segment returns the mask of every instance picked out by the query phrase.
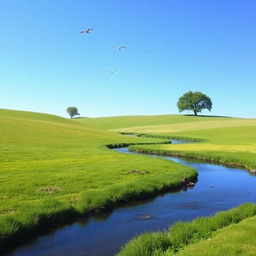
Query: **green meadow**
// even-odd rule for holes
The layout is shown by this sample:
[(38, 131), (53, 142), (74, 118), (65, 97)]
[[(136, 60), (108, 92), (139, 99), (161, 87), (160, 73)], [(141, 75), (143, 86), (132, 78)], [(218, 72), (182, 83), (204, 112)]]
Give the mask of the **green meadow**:
[[(256, 168), (256, 119), (231, 118), (227, 117), (215, 117), (172, 115), (162, 115), (164, 116), (118, 117), (107, 118), (85, 119), (76, 120), (86, 124), (90, 124), (102, 129), (105, 122), (107, 128), (111, 131), (122, 133), (130, 133), (151, 135), (152, 137), (173, 138), (187, 138), (192, 140), (197, 139), (202, 141), (199, 143), (170, 145), (172, 144), (131, 146), (130, 150), (139, 152), (178, 155), (187, 157), (191, 156), (212, 161), (217, 161), (241, 166), (247, 169), (252, 170)], [(132, 120), (134, 120), (132, 127)]]
[[(183, 131), (172, 133), (166, 133), (162, 136), (196, 138), (203, 140), (199, 143), (169, 145), (157, 145), (159, 146), (152, 145), (142, 146), (138, 145), (129, 147), (130, 149), (139, 152), (148, 152), (160, 154), (179, 155), (179, 156), (192, 157), (234, 165), (238, 165), (247, 169), (252, 170), (256, 168), (256, 120), (245, 120), (243, 127), (239, 121), (239, 126), (237, 122), (234, 123), (230, 122), (230, 126), (215, 128), (202, 129), (201, 123), (196, 125), (200, 125), (200, 130), (188, 130), (188, 126)], [(223, 123), (221, 120), (221, 126)], [(206, 124), (206, 126), (210, 124)]]
[[(132, 155), (124, 154), (108, 149), (115, 146), (130, 145), (130, 150), (139, 152), (176, 155), (203, 159), (242, 166), (249, 170), (256, 169), (256, 119), (243, 119), (239, 118), (172, 115), (146, 116), (132, 116), (101, 118), (87, 118), (67, 119), (52, 115), (1, 109), (0, 114), (0, 136), (1, 140), (0, 151), (0, 180), (2, 185), (0, 189), (0, 248), (8, 247), (23, 237), (36, 233), (43, 228), (62, 223), (90, 213), (102, 211), (120, 203), (152, 196), (160, 192), (181, 187), (184, 178), (196, 179), (197, 172), (191, 168), (162, 159), (154, 158), (144, 155)], [(233, 254), (239, 239), (251, 241), (255, 238), (255, 205), (248, 204), (236, 209), (220, 214), (216, 217), (198, 220), (186, 225), (182, 223), (178, 224), (170, 231), (177, 241), (170, 241), (170, 233), (148, 233), (133, 240), (124, 247), (120, 255), (162, 256), (173, 255), (194, 255), (193, 250), (204, 254), (205, 248), (211, 248), (212, 255), (252, 255), (251, 251), (255, 253), (255, 248), (248, 243), (244, 243), (241, 250)], [(222, 254), (221, 247), (219, 253), (215, 253), (216, 244), (220, 243), (225, 236), (237, 237), (233, 240), (225, 238), (230, 248), (230, 254)], [(172, 145), (165, 143), (171, 138), (185, 138), (198, 141), (197, 143)], [(118, 133), (132, 133), (145, 135), (139, 137), (122, 135)], [(195, 230), (199, 230), (194, 238)], [(214, 223), (208, 226), (204, 223)]]
[(0, 118), (1, 122), (0, 129), (1, 146), (0, 163), (0, 178), (1, 182), (0, 193), (0, 248), (12, 245), (25, 235), (32, 234), (32, 231), (36, 232), (43, 227), (66, 221), (80, 215), (84, 215), (92, 211), (101, 211), (118, 203), (152, 196), (158, 192), (180, 187), (184, 177), (196, 178), (196, 172), (191, 168), (173, 163), (162, 159), (153, 159), (146, 156), (122, 154), (109, 149), (106, 145), (127, 145), (137, 143), (162, 143), (166, 140), (147, 138), (139, 138), (120, 135), (116, 133), (96, 128), (79, 122), (51, 115), (18, 111), (0, 110)]
[[(81, 119), (76, 121), (93, 125), (103, 130), (105, 122), (108, 130), (121, 133), (140, 134), (148, 137), (171, 138), (185, 138), (197, 141), (196, 143), (186, 144), (134, 145), (129, 147), (130, 151), (145, 153), (153, 153), (161, 155), (171, 155), (195, 158), (210, 161), (240, 166), (250, 171), (256, 169), (256, 119), (249, 119), (222, 117), (185, 116), (177, 115), (161, 116), (121, 117), (90, 119)], [(124, 246), (119, 255), (122, 256), (152, 256), (193, 255), (231, 256), (240, 255), (249, 256), (256, 255), (256, 251), (255, 242), (256, 238), (255, 205), (249, 204), (226, 212), (222, 212), (213, 217), (201, 218), (189, 223), (178, 223), (172, 227), (169, 232), (150, 233), (146, 233), (134, 239)]]

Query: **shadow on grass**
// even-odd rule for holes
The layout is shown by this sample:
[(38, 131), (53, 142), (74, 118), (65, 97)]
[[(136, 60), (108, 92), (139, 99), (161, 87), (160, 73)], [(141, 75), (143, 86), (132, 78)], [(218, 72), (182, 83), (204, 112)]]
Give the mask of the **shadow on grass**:
[(206, 117), (221, 118), (232, 118), (228, 116), (224, 116), (210, 115), (198, 115), (190, 114), (186, 114), (183, 116), (187, 116), (202, 117)]

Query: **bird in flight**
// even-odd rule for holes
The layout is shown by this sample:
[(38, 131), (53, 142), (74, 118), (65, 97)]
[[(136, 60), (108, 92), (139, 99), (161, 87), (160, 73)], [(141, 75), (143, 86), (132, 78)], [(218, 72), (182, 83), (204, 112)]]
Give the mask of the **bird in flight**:
[(117, 72), (117, 70), (113, 70), (112, 68), (112, 70), (108, 70), (108, 74), (109, 72), (111, 75)]
[(123, 45), (117, 45), (119, 46), (115, 46), (113, 47), (119, 50), (126, 49), (127, 47)]
[(91, 28), (83, 30), (81, 30), (80, 33), (84, 34), (88, 34), (92, 32), (94, 30)]

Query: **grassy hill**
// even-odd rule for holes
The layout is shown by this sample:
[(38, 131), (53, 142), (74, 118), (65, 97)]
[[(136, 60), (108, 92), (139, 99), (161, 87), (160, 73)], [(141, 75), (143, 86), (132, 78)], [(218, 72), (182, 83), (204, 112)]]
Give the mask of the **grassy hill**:
[[(116, 152), (107, 148), (106, 145), (111, 144), (154, 143), (164, 141), (159, 139), (129, 137), (100, 129), (71, 120), (51, 115), (18, 111), (0, 110), (0, 179), (1, 183), (0, 190), (0, 249), (18, 240), (25, 234), (40, 227), (59, 222), (65, 222), (69, 218), (95, 210), (110, 207), (121, 200), (130, 200), (149, 196), (167, 188), (180, 186), (184, 177), (193, 177), (197, 174), (193, 169), (163, 160), (142, 156), (128, 155)], [(132, 171), (141, 170), (145, 175)]]
[(252, 170), (256, 168), (256, 124), (255, 120), (244, 120), (244, 123), (236, 124), (238, 123), (233, 124), (231, 120), (230, 124), (226, 124), (231, 126), (216, 128), (208, 128), (207, 124), (199, 129), (197, 130), (192, 129), (188, 131), (189, 127), (185, 127), (183, 131), (173, 133), (171, 132), (162, 135), (167, 136), (197, 138), (204, 140), (204, 142), (191, 144), (162, 145), (154, 146), (156, 145), (132, 146), (130, 150), (163, 154), (187, 156), (195, 157), (212, 161), (217, 161), (229, 164), (238, 165), (246, 168)]
[(113, 117), (91, 118), (78, 118), (74, 120), (83, 124), (95, 126), (95, 127), (107, 130), (128, 131), (126, 132), (134, 131), (135, 127), (144, 127), (159, 125), (170, 125), (182, 123), (198, 122), (211, 121), (225, 120), (229, 120), (229, 117), (213, 117), (201, 116), (193, 117), (195, 116), (173, 115), (151, 115), (153, 116), (147, 115), (149, 116), (119, 116)]
[(161, 116), (137, 116), (104, 118), (78, 119), (77, 122), (93, 125), (102, 129), (104, 128), (115, 132), (145, 134), (156, 136), (197, 138), (205, 141), (203, 143), (172, 145), (167, 145), (134, 146), (130, 148), (135, 151), (152, 152), (162, 154), (177, 154), (187, 156), (191, 156), (228, 163), (237, 164), (251, 170), (256, 168), (256, 119), (233, 118), (225, 117), (194, 116), (172, 115), (163, 115)]
[[(161, 154), (177, 154), (202, 158), (241, 165), (249, 169), (256, 169), (256, 119), (248, 119), (221, 117), (200, 117), (176, 115), (115, 117), (105, 118), (82, 118), (71, 120), (51, 115), (1, 109), (0, 114), (0, 180), (2, 185), (0, 189), (0, 249), (16, 243), (19, 239), (50, 225), (56, 224), (96, 210), (103, 210), (120, 202), (147, 197), (164, 190), (180, 186), (184, 177), (194, 178), (196, 174), (193, 169), (161, 159), (152, 158), (140, 155), (127, 155), (108, 149), (107, 145), (135, 144), (139, 143), (144, 145), (130, 146), (133, 151), (153, 152)], [(178, 145), (162, 144), (147, 145), (143, 143), (159, 143), (165, 141), (159, 137), (167, 138), (176, 137), (198, 138), (204, 141), (199, 143)], [(139, 133), (151, 135), (159, 138), (123, 136), (118, 132)], [(245, 232), (245, 236), (251, 234)]]

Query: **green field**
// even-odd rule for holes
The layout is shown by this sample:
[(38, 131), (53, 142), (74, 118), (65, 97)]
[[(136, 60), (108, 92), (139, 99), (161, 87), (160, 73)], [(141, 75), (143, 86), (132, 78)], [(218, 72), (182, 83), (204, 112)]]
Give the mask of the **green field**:
[[(76, 120), (86, 124), (90, 124), (102, 129), (105, 123), (108, 130), (123, 133), (128, 133), (143, 134), (162, 137), (175, 138), (183, 138), (200, 139), (202, 142), (190, 144), (184, 144), (140, 145), (131, 146), (128, 148), (132, 151), (147, 153), (154, 153), (162, 155), (175, 155), (188, 157), (192, 157), (234, 165), (238, 165), (250, 170), (256, 169), (256, 119), (248, 119), (221, 117), (200, 117), (175, 115), (173, 116), (167, 116), (115, 117), (111, 118), (81, 119)], [(210, 226), (207, 231), (208, 224), (202, 224), (203, 234), (197, 234), (195, 230), (200, 230), (201, 226), (199, 218), (199, 225), (194, 229), (190, 227), (195, 224), (186, 224), (179, 229), (179, 225), (168, 233), (147, 233), (134, 239), (123, 248), (119, 255), (122, 256), (155, 256), (190, 255), (233, 256), (238, 255), (249, 256), (256, 255), (256, 249), (255, 245), (256, 235), (256, 227), (255, 216), (242, 221), (237, 224), (232, 224), (232, 220), (227, 222), (227, 227), (222, 226), (213, 230)], [(178, 234), (184, 235), (186, 237), (192, 237), (191, 241), (183, 242), (178, 241), (174, 243), (172, 237)], [(210, 223), (215, 222), (214, 218), (210, 218), (206, 221)], [(247, 211), (242, 209), (239, 215), (241, 215)], [(196, 233), (196, 237), (192, 238), (194, 233)], [(225, 221), (229, 217), (223, 217)], [(237, 219), (234, 223), (238, 223)], [(255, 211), (252, 216), (256, 214)]]
[[(92, 211), (101, 211), (121, 202), (148, 197), (165, 190), (180, 187), (184, 177), (196, 178), (196, 172), (191, 168), (164, 160), (141, 155), (130, 155), (119, 153), (109, 149), (107, 145), (126, 145), (150, 143), (152, 145), (140, 145), (130, 146), (133, 151), (153, 152), (161, 154), (176, 154), (214, 160), (232, 164), (238, 164), (250, 170), (256, 169), (256, 119), (248, 119), (221, 117), (200, 117), (177, 115), (147, 116), (136, 116), (101, 118), (80, 118), (71, 120), (51, 115), (27, 112), (6, 110), (0, 110), (0, 136), (1, 140), (0, 151), (0, 178), (2, 186), (0, 188), (0, 246), (3, 247), (13, 243), (23, 236), (42, 227), (66, 221), (80, 215), (84, 215)], [(203, 140), (198, 143), (181, 145), (159, 144), (167, 141), (159, 137), (167, 138), (176, 137), (183, 137)], [(135, 133), (152, 135), (157, 138), (143, 137), (136, 137), (120, 135), (120, 133)], [(217, 244), (222, 235), (221, 230), (214, 239)], [(222, 232), (234, 232), (231, 226)], [(204, 242), (198, 245), (203, 254)], [(251, 234), (249, 230), (243, 234), (245, 238)], [(246, 227), (247, 220), (238, 227)], [(157, 234), (162, 238), (166, 234)], [(248, 246), (248, 251), (254, 249)], [(252, 224), (254, 219), (248, 220)], [(123, 255), (137, 255), (132, 253)], [(248, 255), (240, 253), (235, 255)], [(137, 170), (142, 172), (133, 172)]]
[[(64, 222), (68, 219), (93, 210), (98, 211), (122, 201), (132, 200), (150, 196), (164, 190), (181, 186), (183, 177), (195, 177), (196, 173), (193, 169), (160, 159), (155, 159), (145, 156), (128, 155), (116, 152), (107, 148), (109, 144), (116, 145), (124, 143), (130, 144), (135, 143), (158, 143), (164, 141), (160, 139), (129, 137), (106, 131), (71, 120), (51, 115), (18, 111), (0, 110), (0, 118), (1, 122), (0, 131), (1, 144), (0, 165), (0, 178), (1, 182), (0, 193), (0, 247), (6, 246), (7, 242), (14, 243), (24, 234), (36, 229), (42, 225), (46, 226), (58, 222)], [(140, 170), (141, 174), (133, 171)]]
[[(107, 130), (112, 130), (132, 132), (139, 127), (141, 127), (143, 132), (143, 127), (146, 128), (154, 126), (158, 127), (159, 126), (179, 124), (198, 122), (221, 121), (225, 120), (229, 121), (231, 119), (227, 117), (203, 117), (199, 116), (195, 117), (196, 116), (172, 115), (154, 115), (150, 116), (127, 116), (113, 117), (91, 118), (79, 118), (74, 121), (83, 123), (89, 125), (95, 126), (95, 127)], [(232, 118), (233, 121), (238, 118)], [(239, 120), (245, 120), (243, 119), (238, 119)]]
[[(191, 144), (169, 145), (171, 144), (160, 145), (134, 146), (130, 147), (132, 150), (145, 152), (177, 154), (187, 156), (192, 156), (209, 160), (218, 160), (226, 163), (237, 164), (250, 170), (255, 169), (256, 165), (256, 119), (249, 119), (222, 117), (214, 117), (171, 115), (165, 115), (163, 116), (147, 116), (99, 118), (91, 119), (87, 118), (83, 119), (77, 119), (77, 121), (85, 124), (89, 124), (102, 129), (105, 123), (108, 130), (123, 133), (127, 133), (146, 134), (156, 136), (195, 138), (203, 140), (204, 142)], [(134, 119), (133, 126), (131, 124)]]

